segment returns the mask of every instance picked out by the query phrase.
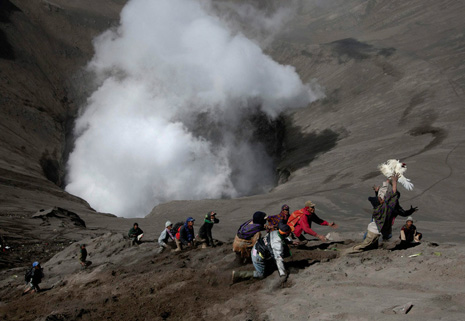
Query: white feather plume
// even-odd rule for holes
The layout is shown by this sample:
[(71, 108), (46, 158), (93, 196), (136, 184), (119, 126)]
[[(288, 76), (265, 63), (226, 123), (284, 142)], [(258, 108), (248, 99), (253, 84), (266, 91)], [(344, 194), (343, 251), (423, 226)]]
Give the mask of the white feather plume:
[(396, 174), (399, 174), (399, 177), (398, 182), (407, 190), (412, 190), (414, 186), (412, 182), (407, 178), (403, 175), (407, 169), (407, 168), (406, 164), (401, 162), (398, 160), (394, 159), (390, 159), (384, 163), (379, 165), (378, 168), (381, 172), (384, 175), (388, 178), (389, 178)]

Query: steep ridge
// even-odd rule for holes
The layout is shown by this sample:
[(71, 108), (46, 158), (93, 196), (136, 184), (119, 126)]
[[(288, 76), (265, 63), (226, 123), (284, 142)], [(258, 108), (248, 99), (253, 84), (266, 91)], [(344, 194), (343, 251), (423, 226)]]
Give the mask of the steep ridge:
[(0, 194), (2, 201), (1, 214), (25, 214), (53, 204), (88, 210), (89, 206), (84, 202), (63, 192), (67, 141), (78, 107), (85, 95), (81, 96), (86, 87), (81, 69), (90, 58), (93, 52), (91, 42), (93, 37), (116, 22), (122, 2), (104, 1), (97, 4), (92, 1), (81, 2), (77, 8), (73, 1), (7, 1), (2, 1), (0, 9), (0, 18), (2, 48), (8, 48), (0, 58), (0, 69), (2, 80), (0, 84), (1, 106), (0, 128), (0, 171), (1, 175)]

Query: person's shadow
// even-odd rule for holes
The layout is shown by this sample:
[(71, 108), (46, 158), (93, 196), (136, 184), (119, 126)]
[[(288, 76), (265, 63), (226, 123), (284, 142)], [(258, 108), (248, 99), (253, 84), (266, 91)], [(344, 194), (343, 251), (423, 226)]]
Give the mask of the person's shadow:
[(398, 243), (400, 244), (396, 244), (396, 246), (390, 250), (393, 251), (404, 250), (415, 247), (421, 244), (422, 243), (412, 243), (406, 244)]
[(344, 244), (344, 241), (337, 241), (339, 242), (333, 241), (335, 242), (323, 243), (312, 246), (303, 245), (299, 245), (296, 247), (300, 250), (306, 250), (310, 251), (320, 249), (318, 250), (323, 250), (327, 249), (331, 246), (335, 244)]

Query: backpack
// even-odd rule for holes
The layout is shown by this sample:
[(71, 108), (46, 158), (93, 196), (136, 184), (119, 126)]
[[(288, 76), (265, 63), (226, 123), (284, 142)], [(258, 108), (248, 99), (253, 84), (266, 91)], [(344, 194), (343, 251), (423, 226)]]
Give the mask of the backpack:
[(25, 274), (25, 282), (30, 282), (32, 278), (33, 271), (32, 267), (31, 269), (28, 269)]
[(295, 225), (299, 222), (302, 217), (303, 216), (305, 215), (302, 209), (300, 210), (294, 211), (290, 216), (287, 223), (290, 227), (295, 228)]
[(184, 222), (177, 222), (173, 227), (173, 229), (172, 230), (174, 231), (174, 235), (179, 241), (179, 233), (181, 228), (184, 224)]

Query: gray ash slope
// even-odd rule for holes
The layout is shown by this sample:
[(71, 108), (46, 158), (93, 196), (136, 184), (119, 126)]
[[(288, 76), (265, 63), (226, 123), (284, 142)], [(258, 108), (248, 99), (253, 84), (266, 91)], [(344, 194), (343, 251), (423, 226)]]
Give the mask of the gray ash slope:
[[(303, 109), (284, 115), (285, 129), (282, 154), (277, 169), (283, 179), (281, 184), (267, 194), (233, 200), (172, 202), (156, 207), (145, 221), (157, 231), (165, 218), (183, 219), (187, 207), (190, 214), (201, 216), (211, 207), (220, 212), (232, 224), (224, 227), (226, 233), (232, 234), (236, 224), (258, 209), (276, 213), (282, 203), (289, 203), (294, 210), (309, 198), (318, 204), (318, 210), (322, 217), (341, 222), (341, 228), (354, 233), (364, 229), (370, 213), (369, 204), (366, 200), (373, 184), (381, 182), (382, 178), (376, 171), (377, 164), (393, 156), (409, 164), (407, 175), (415, 184), (414, 192), (404, 192), (401, 199), (406, 208), (411, 204), (420, 206), (417, 216), (425, 233), (440, 241), (458, 240), (464, 227), (459, 207), (460, 193), (464, 186), (463, 103), (465, 82), (463, 69), (464, 51), (463, 20), (460, 15), (465, 6), (456, 0), (438, 3), (431, 1), (310, 1), (301, 3), (296, 17), (265, 50), (278, 62), (295, 66), (304, 81), (314, 78), (325, 88), (326, 98)], [(124, 1), (85, 2), (78, 5), (66, 0), (30, 2), (2, 1), (0, 25), (2, 31), (1, 84), (0, 183), (1, 213), (6, 221), (30, 216), (39, 209), (57, 206), (76, 212), (91, 227), (124, 230), (125, 220), (96, 215), (86, 202), (62, 191), (67, 149), (71, 147), (68, 134), (79, 105), (86, 96), (86, 80), (80, 71), (92, 55), (91, 38), (116, 23)], [(268, 3), (255, 0), (256, 5), (266, 7)], [(452, 232), (444, 233), (451, 224), (456, 228)]]

